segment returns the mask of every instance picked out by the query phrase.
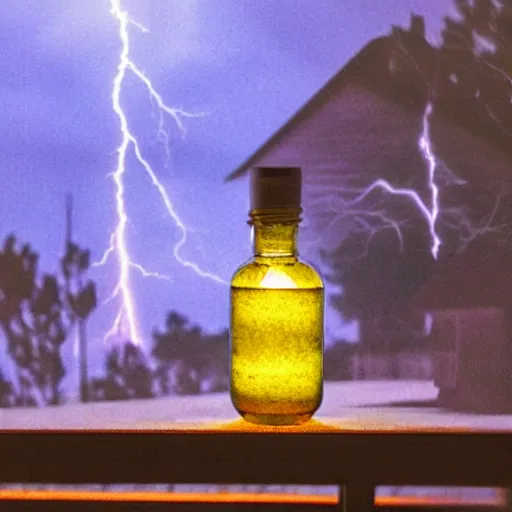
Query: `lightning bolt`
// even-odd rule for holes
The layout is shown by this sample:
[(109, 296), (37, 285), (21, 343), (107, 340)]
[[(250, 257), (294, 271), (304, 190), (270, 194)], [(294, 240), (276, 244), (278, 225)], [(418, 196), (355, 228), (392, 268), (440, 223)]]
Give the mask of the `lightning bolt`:
[(121, 142), (117, 149), (117, 166), (111, 174), (115, 187), (115, 199), (117, 222), (110, 238), (110, 244), (100, 261), (96, 262), (94, 266), (104, 265), (112, 254), (116, 256), (119, 268), (119, 278), (114, 291), (107, 301), (119, 297), (122, 305), (106, 338), (123, 331), (137, 345), (141, 345), (141, 337), (137, 319), (135, 302), (130, 282), (130, 270), (135, 269), (145, 277), (153, 277), (161, 279), (171, 279), (167, 276), (148, 271), (140, 264), (134, 261), (130, 254), (127, 243), (127, 227), (129, 220), (126, 203), (124, 178), (126, 171), (126, 162), (128, 151), (132, 150), (138, 163), (149, 177), (164, 203), (167, 213), (174, 222), (181, 235), (173, 250), (174, 257), (183, 266), (193, 271), (199, 276), (226, 285), (225, 280), (214, 274), (203, 270), (196, 264), (181, 257), (181, 250), (186, 242), (189, 230), (178, 214), (166, 190), (142, 152), (139, 143), (130, 128), (127, 116), (121, 104), (121, 95), (125, 78), (129, 72), (136, 77), (146, 88), (151, 99), (158, 108), (158, 136), (165, 144), (167, 157), (168, 153), (167, 142), (168, 138), (164, 128), (164, 119), (166, 115), (175, 122), (180, 132), (185, 135), (183, 119), (189, 117), (195, 117), (199, 114), (191, 114), (179, 108), (173, 108), (167, 105), (150, 80), (141, 70), (130, 57), (130, 45), (129, 30), (130, 24), (143, 32), (148, 32), (146, 28), (131, 18), (126, 10), (122, 9), (121, 0), (111, 0), (111, 13), (119, 26), (119, 37), (121, 44), (117, 73), (114, 78), (111, 97), (113, 110), (118, 119), (121, 136)]
[(429, 210), (416, 193), (414, 199), (419, 209), (423, 214), (427, 223), (430, 232), (431, 240), (431, 253), (435, 260), (439, 255), (439, 249), (441, 245), (441, 240), (436, 230), (436, 225), (439, 215), (440, 210), (439, 197), (439, 189), (436, 183), (436, 176), (437, 160), (433, 148), (432, 141), (430, 135), (430, 118), (433, 108), (431, 99), (429, 100), (425, 108), (422, 118), (423, 129), (418, 144), (420, 150), (428, 166), (428, 186), (431, 193), (431, 205)]

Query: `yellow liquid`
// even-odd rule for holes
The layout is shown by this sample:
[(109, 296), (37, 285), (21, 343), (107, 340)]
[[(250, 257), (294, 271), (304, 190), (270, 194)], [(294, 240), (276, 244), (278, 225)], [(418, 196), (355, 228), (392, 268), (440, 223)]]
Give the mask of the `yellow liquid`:
[(309, 419), (318, 408), (322, 399), (323, 365), (323, 310), (324, 292), (322, 288), (302, 289), (298, 288), (282, 289), (243, 288), (231, 287), (231, 373), (230, 391), (233, 404), (241, 415), (251, 422), (269, 424), (299, 424)]

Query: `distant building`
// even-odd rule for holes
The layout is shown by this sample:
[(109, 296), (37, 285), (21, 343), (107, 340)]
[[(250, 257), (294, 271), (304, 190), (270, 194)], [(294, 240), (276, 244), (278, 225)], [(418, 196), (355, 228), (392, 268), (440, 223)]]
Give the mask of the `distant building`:
[(328, 381), (355, 380), (391, 380), (395, 379), (410, 380), (431, 380), (433, 376), (432, 357), (430, 351), (424, 348), (385, 353), (381, 351), (377, 353), (370, 350), (366, 350), (359, 345), (345, 342), (338, 342), (326, 349), (324, 356), (324, 378)]
[(387, 354), (355, 353), (350, 358), (350, 367), (353, 380), (387, 380), (391, 379), (414, 380), (431, 380), (433, 368), (431, 354), (426, 352), (417, 351), (415, 352), (403, 352), (395, 354)]

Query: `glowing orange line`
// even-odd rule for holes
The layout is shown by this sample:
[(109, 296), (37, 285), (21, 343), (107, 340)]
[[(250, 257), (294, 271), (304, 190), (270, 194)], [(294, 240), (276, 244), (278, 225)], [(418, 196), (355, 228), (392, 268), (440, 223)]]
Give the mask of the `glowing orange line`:
[(375, 504), (380, 507), (454, 507), (458, 506), (471, 507), (491, 507), (499, 508), (505, 506), (505, 501), (499, 498), (493, 499), (473, 499), (449, 497), (405, 496), (381, 496), (376, 498)]
[[(207, 503), (247, 503), (336, 505), (340, 503), (336, 496), (276, 494), (232, 493), (176, 493), (154, 492), (124, 492), (90, 491), (31, 490), (0, 490), (0, 501), (46, 501), (141, 502)], [(421, 507), (479, 506), (500, 508), (505, 506), (505, 496), (503, 492), (501, 499), (478, 499), (472, 500), (447, 497), (380, 496), (375, 499), (375, 505), (379, 507), (408, 507), (412, 506)]]
[(333, 505), (338, 504), (338, 498), (334, 496), (272, 494), (218, 493), (175, 493), (153, 492), (122, 492), (88, 491), (26, 490), (0, 490), (0, 501), (10, 500), (27, 501), (103, 501), (126, 502), (167, 502), (190, 503), (254, 503), (277, 504), (304, 504)]
[(347, 428), (343, 426), (343, 421), (338, 424), (326, 424), (319, 420), (313, 420), (298, 426), (280, 427), (253, 425), (241, 419), (229, 422), (213, 424), (199, 424), (195, 423), (178, 425), (170, 423), (163, 427), (156, 424), (148, 428), (133, 427), (127, 428), (95, 428), (86, 430), (78, 428), (64, 429), (60, 428), (52, 429), (1, 429), (0, 434), (20, 434), (24, 435), (39, 434), (51, 435), (70, 434), (119, 434), (158, 435), (191, 434), (213, 435), (233, 432), (290, 434), (299, 433), (313, 433), (366, 434), (370, 436), (383, 434), (387, 435), (444, 434), (472, 434), (477, 436), (481, 434), (508, 435), (512, 433), (511, 429), (477, 429), (469, 427), (435, 426), (398, 426), (366, 425), (356, 428), (352, 425)]

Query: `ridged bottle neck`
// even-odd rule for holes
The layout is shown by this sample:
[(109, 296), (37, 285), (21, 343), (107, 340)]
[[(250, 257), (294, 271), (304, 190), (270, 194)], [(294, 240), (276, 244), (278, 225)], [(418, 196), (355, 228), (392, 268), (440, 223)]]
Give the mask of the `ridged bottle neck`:
[(298, 257), (297, 238), (299, 226), (301, 220), (300, 216), (302, 211), (300, 208), (290, 208), (288, 209), (253, 210), (250, 213), (250, 219), (248, 222), (252, 229), (252, 242), (254, 255), (258, 257)]

